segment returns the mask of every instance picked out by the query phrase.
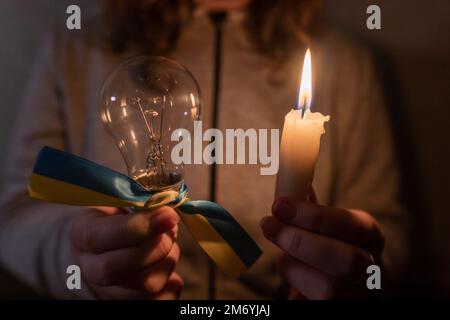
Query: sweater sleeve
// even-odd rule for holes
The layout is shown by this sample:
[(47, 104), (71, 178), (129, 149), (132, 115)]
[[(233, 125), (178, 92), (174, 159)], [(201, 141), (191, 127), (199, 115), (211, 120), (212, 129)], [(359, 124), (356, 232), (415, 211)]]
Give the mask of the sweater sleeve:
[(360, 60), (360, 74), (356, 86), (357, 96), (351, 111), (351, 115), (341, 138), (339, 158), (338, 178), (335, 201), (337, 206), (364, 210), (372, 214), (379, 223), (385, 238), (385, 244), (383, 254), (383, 263), (389, 274), (396, 277), (400, 276), (408, 255), (408, 238), (410, 226), (408, 215), (400, 201), (400, 187), (398, 163), (396, 157), (390, 122), (388, 118), (385, 101), (371, 56), (365, 52)]
[(88, 298), (93, 297), (83, 282), (81, 290), (69, 290), (66, 285), (67, 275), (66, 270), (69, 265), (76, 264), (72, 256), (68, 232), (71, 221), (80, 208), (41, 202), (29, 198), (27, 194), (27, 183), (36, 156), (41, 147), (46, 145), (61, 149), (66, 149), (66, 133), (62, 109), (63, 99), (59, 87), (55, 64), (55, 40), (49, 38), (42, 47), (28, 83), (22, 108), (19, 113), (15, 128), (9, 138), (10, 146), (6, 154), (6, 163), (0, 202), (0, 263), (38, 292), (60, 298)]

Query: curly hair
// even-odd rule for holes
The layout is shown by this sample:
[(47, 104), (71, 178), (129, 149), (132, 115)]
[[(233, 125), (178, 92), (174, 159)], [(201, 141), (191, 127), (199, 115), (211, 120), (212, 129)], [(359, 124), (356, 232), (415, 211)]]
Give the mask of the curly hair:
[[(163, 54), (169, 52), (175, 47), (183, 25), (189, 18), (195, 6), (194, 0), (102, 0), (103, 16), (103, 25), (106, 32), (107, 43), (111, 51), (119, 53), (131, 48), (144, 50), (149, 53), (156, 54)], [(246, 9), (247, 13), (244, 25), (251, 42), (259, 52), (275, 58), (284, 56), (291, 48), (299, 43), (307, 44), (311, 34), (317, 31), (319, 13), (321, 8), (321, 0), (251, 0)]]

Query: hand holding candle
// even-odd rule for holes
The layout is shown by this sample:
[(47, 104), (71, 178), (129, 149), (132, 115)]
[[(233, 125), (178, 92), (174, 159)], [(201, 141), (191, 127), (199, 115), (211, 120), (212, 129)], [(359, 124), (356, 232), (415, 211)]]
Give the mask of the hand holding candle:
[(277, 178), (275, 200), (272, 210), (273, 216), (262, 218), (261, 225), (264, 235), (282, 250), (278, 264), (278, 270), (282, 278), (289, 286), (288, 298), (326, 299), (347, 298), (362, 298), (368, 294), (365, 286), (366, 268), (380, 259), (383, 243), (383, 238), (376, 221), (370, 214), (360, 210), (351, 210), (322, 206), (307, 200), (312, 190), (311, 184), (320, 146), (320, 139), (324, 131), (324, 122), (329, 121), (329, 116), (311, 112), (312, 82), (311, 57), (308, 49), (304, 64), (297, 108), (286, 114), (281, 143), (280, 166)]
[(312, 83), (312, 67), (310, 50), (308, 50), (305, 56), (300, 84), (298, 103), (297, 108), (292, 110), (286, 115), (282, 135), (280, 154), (280, 167), (277, 177), (276, 194), (276, 198), (283, 196), (290, 197), (296, 197), (305, 200), (310, 191), (315, 165), (319, 151), (321, 134), (325, 133), (324, 126), (324, 122), (329, 121), (330, 116), (324, 116), (320, 113), (311, 113)]

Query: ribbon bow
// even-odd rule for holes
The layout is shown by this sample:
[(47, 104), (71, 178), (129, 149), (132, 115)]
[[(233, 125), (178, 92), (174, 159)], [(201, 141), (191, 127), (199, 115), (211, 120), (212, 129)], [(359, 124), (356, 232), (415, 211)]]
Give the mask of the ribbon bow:
[(30, 179), (28, 188), (29, 194), (32, 198), (71, 205), (90, 206), (101, 206), (132, 207), (136, 209), (150, 209), (165, 205), (173, 207), (179, 214), (183, 223), (201, 247), (218, 266), (229, 276), (234, 278), (238, 277), (250, 267), (258, 258), (261, 254), (261, 250), (246, 232), (224, 208), (213, 202), (201, 200), (192, 201), (187, 198), (188, 188), (184, 183), (180, 191), (167, 191), (156, 193), (151, 192), (129, 177), (125, 175), (78, 156), (48, 147), (44, 147), (39, 153)]

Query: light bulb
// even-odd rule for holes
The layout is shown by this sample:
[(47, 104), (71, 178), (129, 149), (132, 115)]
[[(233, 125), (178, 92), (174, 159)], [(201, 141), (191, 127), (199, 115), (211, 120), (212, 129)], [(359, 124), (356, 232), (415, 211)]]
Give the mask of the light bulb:
[(167, 58), (150, 56), (139, 56), (126, 61), (115, 68), (105, 81), (101, 93), (101, 119), (108, 131), (115, 141), (125, 161), (129, 176), (151, 191), (162, 191), (170, 189), (179, 189), (183, 181), (183, 166), (174, 164), (171, 159), (171, 150), (176, 142), (171, 140), (173, 131), (179, 129), (193, 130), (193, 121), (199, 119), (201, 111), (199, 89), (197, 82), (188, 70), (180, 64)]

